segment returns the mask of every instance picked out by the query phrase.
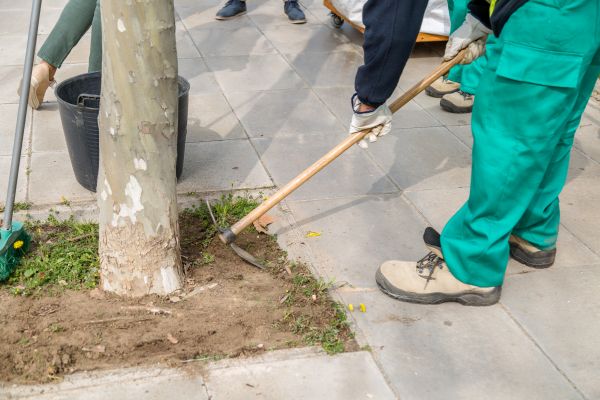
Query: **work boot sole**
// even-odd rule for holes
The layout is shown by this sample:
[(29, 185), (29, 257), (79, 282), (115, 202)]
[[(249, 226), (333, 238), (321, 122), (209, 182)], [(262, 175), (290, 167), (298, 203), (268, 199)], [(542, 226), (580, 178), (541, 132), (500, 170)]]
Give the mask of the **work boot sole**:
[(459, 90), (458, 88), (454, 90), (442, 92), (430, 86), (425, 89), (426, 94), (431, 97), (438, 98), (442, 98), (444, 95), (454, 93), (458, 91)]
[(542, 251), (536, 254), (529, 252), (521, 247), (514, 243), (510, 243), (510, 254), (512, 258), (520, 263), (532, 268), (541, 269), (549, 268), (554, 264), (556, 255), (556, 249), (551, 250), (547, 251)]
[(442, 98), (440, 102), (440, 104), (441, 108), (449, 112), (454, 113), (471, 113), (473, 108), (472, 106), (466, 107), (464, 107), (458, 106), (451, 102), (447, 100)]
[(242, 11), (244, 12), (241, 12), (232, 16), (226, 17), (219, 16), (215, 16), (215, 19), (224, 21), (227, 20), (233, 19), (243, 15), (247, 14), (247, 11)]
[(418, 295), (400, 290), (394, 287), (390, 284), (382, 273), (378, 270), (376, 274), (376, 281), (381, 291), (392, 298), (403, 301), (420, 304), (438, 304), (446, 302), (456, 302), (463, 305), (470, 306), (489, 306), (498, 302), (501, 295), (501, 286), (495, 288), (491, 291), (485, 294), (468, 292), (450, 295), (443, 293), (433, 293)]

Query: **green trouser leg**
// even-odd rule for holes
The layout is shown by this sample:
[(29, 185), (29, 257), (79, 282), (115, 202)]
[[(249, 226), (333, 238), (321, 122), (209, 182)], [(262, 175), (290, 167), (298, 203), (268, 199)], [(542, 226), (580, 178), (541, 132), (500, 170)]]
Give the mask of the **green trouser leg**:
[(99, 3), (95, 0), (70, 0), (63, 10), (58, 21), (39, 51), (38, 56), (42, 59), (55, 67), (60, 68), (72, 49), (93, 24), (92, 40), (92, 44), (90, 52), (90, 70), (92, 70), (92, 61), (94, 66), (95, 70), (99, 70), (98, 63), (98, 59), (101, 59), (101, 34), (99, 14), (95, 18), (95, 14), (99, 13)]
[(91, 72), (101, 71), (102, 67), (102, 36), (101, 23), (100, 4), (100, 0), (98, 0), (96, 3), (94, 15), (92, 23), (92, 32), (91, 43), (88, 67), (88, 71)]
[[(479, 86), (472, 124), (474, 139), (471, 191), (468, 201), (450, 220), (442, 232), (442, 249), (446, 262), (454, 276), (465, 283), (486, 287), (502, 285), (509, 255), (508, 239), (512, 231), (544, 249), (555, 246), (559, 223), (558, 196), (564, 185), (574, 135), (600, 70), (600, 0), (569, 0), (564, 7), (557, 7), (555, 0), (538, 0), (526, 4), (513, 14), (504, 29), (497, 45), (488, 51), (488, 63)], [(562, 29), (549, 27), (549, 21)]]
[[(459, 65), (452, 68), (448, 76), (449, 80), (460, 83), (462, 91), (472, 94), (476, 94), (476, 90), (479, 85), (480, 79), (488, 59), (484, 56), (479, 58), (472, 63), (465, 65)], [(467, 7), (468, 1), (462, 0), (453, 1), (451, 0), (448, 2), (451, 21), (451, 32), (457, 29), (465, 20), (467, 12)], [(489, 36), (487, 46), (492, 46), (495, 42), (494, 36)]]

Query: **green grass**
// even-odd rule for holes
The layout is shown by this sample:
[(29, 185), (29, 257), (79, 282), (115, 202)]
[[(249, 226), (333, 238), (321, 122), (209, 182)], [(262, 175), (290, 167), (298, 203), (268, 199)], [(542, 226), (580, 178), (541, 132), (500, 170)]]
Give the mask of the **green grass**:
[[(32, 206), (32, 203), (28, 202), (16, 202), (14, 205), (13, 210), (14, 212), (30, 210)], [(4, 212), (5, 208), (5, 205), (1, 204), (0, 205), (0, 212)]]
[(94, 223), (87, 223), (77, 222), (72, 219), (64, 221), (60, 221), (51, 215), (47, 221), (26, 223), (26, 229), (32, 236), (33, 244), (29, 253), (22, 260), (20, 265), (9, 279), (7, 284), (12, 287), (13, 293), (17, 294), (30, 295), (41, 289), (45, 285), (53, 285), (57, 288), (75, 289), (96, 288), (99, 278), (98, 233), (98, 225)]

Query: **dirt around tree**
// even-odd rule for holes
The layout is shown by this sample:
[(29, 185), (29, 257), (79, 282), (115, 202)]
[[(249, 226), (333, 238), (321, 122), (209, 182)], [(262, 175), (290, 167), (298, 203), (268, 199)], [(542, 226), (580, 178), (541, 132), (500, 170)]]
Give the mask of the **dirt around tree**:
[[(0, 288), (0, 382), (23, 383), (48, 382), (77, 371), (149, 364), (160, 362), (176, 365), (250, 355), (274, 349), (320, 344), (329, 352), (356, 350), (356, 346), (346, 322), (343, 308), (327, 296), (328, 283), (314, 279), (306, 267), (288, 262), (285, 254), (271, 237), (250, 230), (242, 234), (237, 243), (267, 264), (267, 271), (262, 271), (245, 263), (217, 239), (204, 209), (200, 208), (183, 212), (180, 218), (182, 251), (187, 277), (185, 289), (167, 298), (150, 296), (134, 300), (122, 299), (105, 293), (94, 287), (97, 283), (96, 225), (52, 220), (30, 226), (36, 244), (10, 281)], [(230, 201), (228, 206), (219, 209), (222, 220), (236, 218), (235, 211), (239, 204)], [(241, 214), (251, 205), (238, 210)]]

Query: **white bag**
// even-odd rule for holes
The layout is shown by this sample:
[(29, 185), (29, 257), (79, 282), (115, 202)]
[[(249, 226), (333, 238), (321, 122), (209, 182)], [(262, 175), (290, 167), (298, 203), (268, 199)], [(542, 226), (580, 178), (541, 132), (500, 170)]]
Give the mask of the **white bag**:
[[(421, 27), (421, 32), (425, 33), (441, 35), (449, 35), (450, 31), (450, 21), (447, 0), (429, 0), (422, 26)], [(359, 26), (364, 27), (362, 20), (362, 10), (367, 0), (331, 0), (332, 5), (340, 12), (342, 16)]]

